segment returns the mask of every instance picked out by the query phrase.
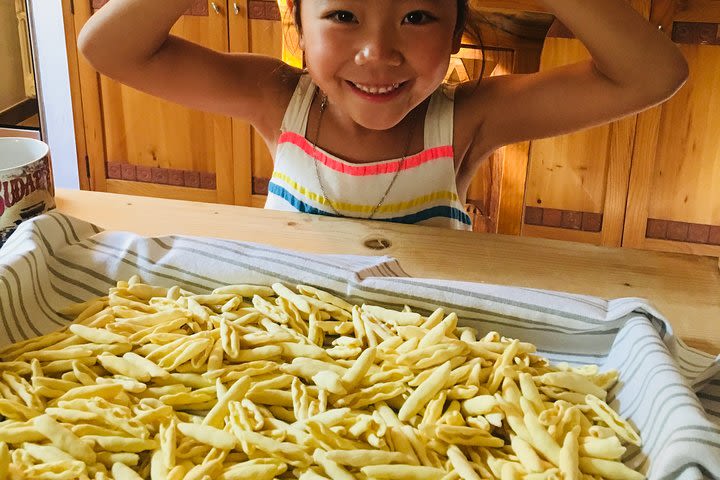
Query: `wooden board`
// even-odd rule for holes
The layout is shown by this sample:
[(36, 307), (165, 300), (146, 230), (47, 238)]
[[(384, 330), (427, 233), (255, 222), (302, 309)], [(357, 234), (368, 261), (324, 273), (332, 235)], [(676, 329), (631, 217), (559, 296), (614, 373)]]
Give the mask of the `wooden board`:
[[(250, 208), (58, 189), (56, 197), (59, 211), (113, 230), (126, 230), (145, 235), (189, 234), (256, 242), (307, 252), (370, 255), (389, 255), (398, 259), (405, 270), (413, 276), (481, 282), (574, 292), (608, 298), (647, 297), (670, 321), (677, 334), (691, 345), (720, 354), (720, 301), (720, 272), (717, 259), (666, 253), (602, 247), (543, 239), (454, 231), (448, 229), (333, 218)], [(368, 248), (368, 241), (382, 239), (390, 245), (380, 251)]]

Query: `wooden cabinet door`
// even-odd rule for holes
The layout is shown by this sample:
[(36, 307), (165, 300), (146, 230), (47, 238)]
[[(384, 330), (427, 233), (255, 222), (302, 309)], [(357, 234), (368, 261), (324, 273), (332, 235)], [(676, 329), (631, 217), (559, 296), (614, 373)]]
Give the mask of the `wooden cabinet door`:
[[(478, 78), (481, 74), (485, 77), (515, 73), (525, 73), (536, 72), (539, 67), (542, 42), (552, 18), (548, 14), (523, 12), (498, 13), (491, 1), (484, 0), (478, 3), (488, 23), (481, 27), (482, 46), (468, 38), (464, 39), (462, 49), (452, 57), (446, 80), (452, 83)], [(465, 207), (473, 222), (473, 230), (477, 232), (488, 232), (520, 235), (529, 149), (529, 141), (501, 147), (481, 163), (468, 189)], [(484, 70), (482, 65), (483, 57), (485, 61)]]
[[(519, 234), (522, 215), (522, 205), (525, 187), (525, 177), (528, 159), (529, 143), (524, 142), (499, 148), (481, 163), (468, 189), (465, 207), (473, 222), (473, 231), (510, 234)], [(513, 73), (536, 71), (540, 53), (540, 47), (529, 51), (529, 62), (523, 63), (522, 52), (508, 48), (499, 48), (485, 47), (484, 52), (473, 46), (465, 46), (452, 58), (448, 75), (449, 82), (476, 78), (481, 75), (483, 55), (485, 59), (484, 77)]]
[[(522, 231), (523, 235), (586, 242), (600, 245), (621, 246), (629, 175), (637, 116), (632, 116), (613, 123), (569, 134), (531, 142), (525, 205), (525, 214)], [(581, 42), (573, 37), (561, 24), (555, 23), (548, 34), (542, 53), (541, 70), (553, 68), (591, 58)], [(631, 0), (632, 5), (648, 19), (650, 8), (649, 0)]]
[[(280, 9), (276, 0), (229, 0), (230, 14), (230, 50), (234, 52), (249, 52), (283, 58), (283, 42), (285, 38), (281, 21)], [(268, 184), (273, 171), (273, 159), (262, 137), (247, 123), (233, 119), (234, 153), (235, 163), (239, 171), (236, 184), (236, 203), (261, 207), (264, 205)]]
[[(254, 139), (254, 131), (249, 123), (233, 118), (232, 127), (233, 150), (232, 155), (234, 167), (234, 188), (235, 204), (239, 205), (250, 206), (252, 202), (252, 146)], [(250, 39), (248, 34), (250, 22), (249, 18), (250, 2), (246, 0), (228, 0), (228, 16), (229, 48), (230, 52), (243, 53), (249, 52)]]
[[(189, 109), (134, 90), (97, 73), (81, 58), (80, 63), (83, 106), (92, 188), (103, 191), (225, 203), (234, 203), (231, 122), (230, 118)], [(198, 0), (173, 28), (171, 33), (216, 50), (228, 51), (227, 0)], [(92, 2), (76, 2), (75, 24), (83, 24), (95, 10), (102, 7), (106, 0), (92, 0)]]
[(656, 0), (653, 5), (652, 20), (663, 28), (679, 46), (689, 63), (689, 80), (676, 95), (664, 104), (640, 115), (637, 139), (633, 160), (623, 246), (650, 249), (720, 256), (720, 2), (712, 0), (690, 0), (681, 2), (666, 0)]

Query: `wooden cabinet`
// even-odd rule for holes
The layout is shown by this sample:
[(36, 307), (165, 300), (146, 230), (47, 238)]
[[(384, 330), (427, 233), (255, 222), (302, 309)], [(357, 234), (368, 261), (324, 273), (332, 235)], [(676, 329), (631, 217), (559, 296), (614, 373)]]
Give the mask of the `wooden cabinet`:
[[(551, 16), (542, 13), (524, 12), (500, 13), (484, 0), (475, 5), (484, 15), (487, 23), (481, 30), (482, 48), (469, 39), (452, 59), (447, 77), (449, 81), (462, 81), (478, 78), (482, 72), (484, 77), (514, 73), (529, 73), (538, 71), (543, 39), (552, 20)], [(473, 221), (473, 230), (479, 232), (495, 232), (515, 235), (520, 234), (523, 212), (523, 204), (530, 142), (523, 142), (498, 149), (481, 164), (468, 190), (466, 209)], [(482, 64), (483, 55), (485, 60), (484, 70)]]
[[(247, 15), (238, 14), (234, 18), (238, 23), (231, 28), (231, 51), (247, 51), (282, 58), (284, 40), (281, 22), (281, 13), (275, 0), (253, 0), (245, 2), (241, 0), (232, 0), (241, 11), (244, 5), (247, 9)], [(242, 150), (236, 149), (236, 161), (242, 170), (241, 178), (238, 178), (239, 186), (247, 194), (242, 204), (260, 206), (264, 206), (264, 198), (257, 198), (258, 194), (267, 193), (267, 183), (261, 180), (271, 176), (273, 169), (273, 160), (261, 136), (251, 127), (245, 125), (249, 132), (249, 139), (241, 135), (236, 143)], [(233, 121), (239, 125), (245, 123), (240, 121)]]
[[(84, 60), (79, 58), (79, 70), (90, 187), (95, 190), (235, 204), (232, 120), (228, 117), (191, 110), (137, 91), (96, 73)], [(173, 26), (172, 33), (213, 49), (227, 51), (229, 47), (227, 8), (225, 3), (200, 0)], [(77, 32), (93, 12), (104, 5), (105, 0), (74, 1), (74, 25)]]
[[(621, 246), (629, 176), (633, 154), (633, 145), (637, 123), (636, 117), (632, 116), (613, 123), (569, 134), (531, 142), (526, 189), (524, 222), (522, 228), (523, 235), (570, 240), (613, 246)], [(561, 25), (555, 22), (548, 33), (543, 49), (540, 71), (588, 59), (590, 55), (580, 41)], [(633, 6), (648, 19), (650, 10), (649, 0), (633, 0)]]
[[(77, 72), (76, 97), (82, 102), (75, 102), (76, 118), (82, 122), (85, 145), (79, 150), (86, 153), (85, 171), (87, 180), (84, 185), (94, 190), (243, 205), (251, 205), (251, 168), (269, 156), (261, 138), (245, 123), (226, 116), (210, 114), (186, 108), (137, 91), (96, 73), (74, 50), (76, 34), (94, 11), (103, 6), (107, 0), (74, 1), (73, 22), (66, 22), (72, 59), (77, 59), (77, 64), (69, 68)], [(276, 2), (269, 0), (198, 0), (171, 30), (173, 34), (219, 51), (253, 52), (282, 56), (282, 44), (279, 10)]]
[[(632, 4), (643, 15), (673, 38), (685, 55), (690, 67), (690, 80), (672, 99), (656, 108), (611, 124), (567, 135), (531, 142), (526, 189), (523, 235), (578, 241), (602, 245), (677, 251), (720, 256), (720, 136), (720, 96), (720, 3), (713, 0), (689, 0), (682, 2), (671, 0), (632, 0)], [(553, 26), (545, 42), (540, 69), (546, 69), (588, 58), (588, 53), (580, 43), (560, 27)]]
[(636, 248), (686, 252), (716, 256), (720, 254), (720, 2), (704, 0), (681, 2), (655, 0), (651, 14), (652, 21), (662, 27), (680, 47), (690, 66), (689, 82), (666, 103), (639, 116), (630, 182), (623, 245)]

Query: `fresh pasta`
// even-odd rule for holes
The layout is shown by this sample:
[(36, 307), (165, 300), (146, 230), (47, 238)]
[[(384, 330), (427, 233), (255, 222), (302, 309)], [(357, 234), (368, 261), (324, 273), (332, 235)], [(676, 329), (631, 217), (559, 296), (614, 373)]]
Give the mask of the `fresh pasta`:
[(573, 479), (644, 479), (621, 462), (628, 444), (640, 446), (640, 436), (606, 403), (608, 391), (617, 380), (618, 372), (551, 364), (536, 354), (532, 344), (459, 325), (457, 314), (439, 308), (426, 317), (406, 307), (400, 310), (374, 305), (357, 305), (313, 287), (229, 285), (204, 294), (145, 284), (136, 276), (111, 288), (107, 296), (72, 306), (63, 312), (75, 321), (66, 329), (6, 347), (0, 353), (0, 478), (14, 480), (81, 480), (334, 479)]

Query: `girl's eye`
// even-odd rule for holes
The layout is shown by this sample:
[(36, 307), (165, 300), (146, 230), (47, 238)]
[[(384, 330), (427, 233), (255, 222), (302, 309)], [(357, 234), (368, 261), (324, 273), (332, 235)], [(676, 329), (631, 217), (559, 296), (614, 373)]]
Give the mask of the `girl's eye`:
[(414, 25), (420, 25), (428, 22), (432, 20), (432, 16), (425, 12), (421, 11), (414, 11), (407, 14), (403, 20), (403, 23), (406, 23)]
[(355, 15), (349, 11), (334, 11), (326, 17), (339, 23), (352, 23), (356, 21)]

